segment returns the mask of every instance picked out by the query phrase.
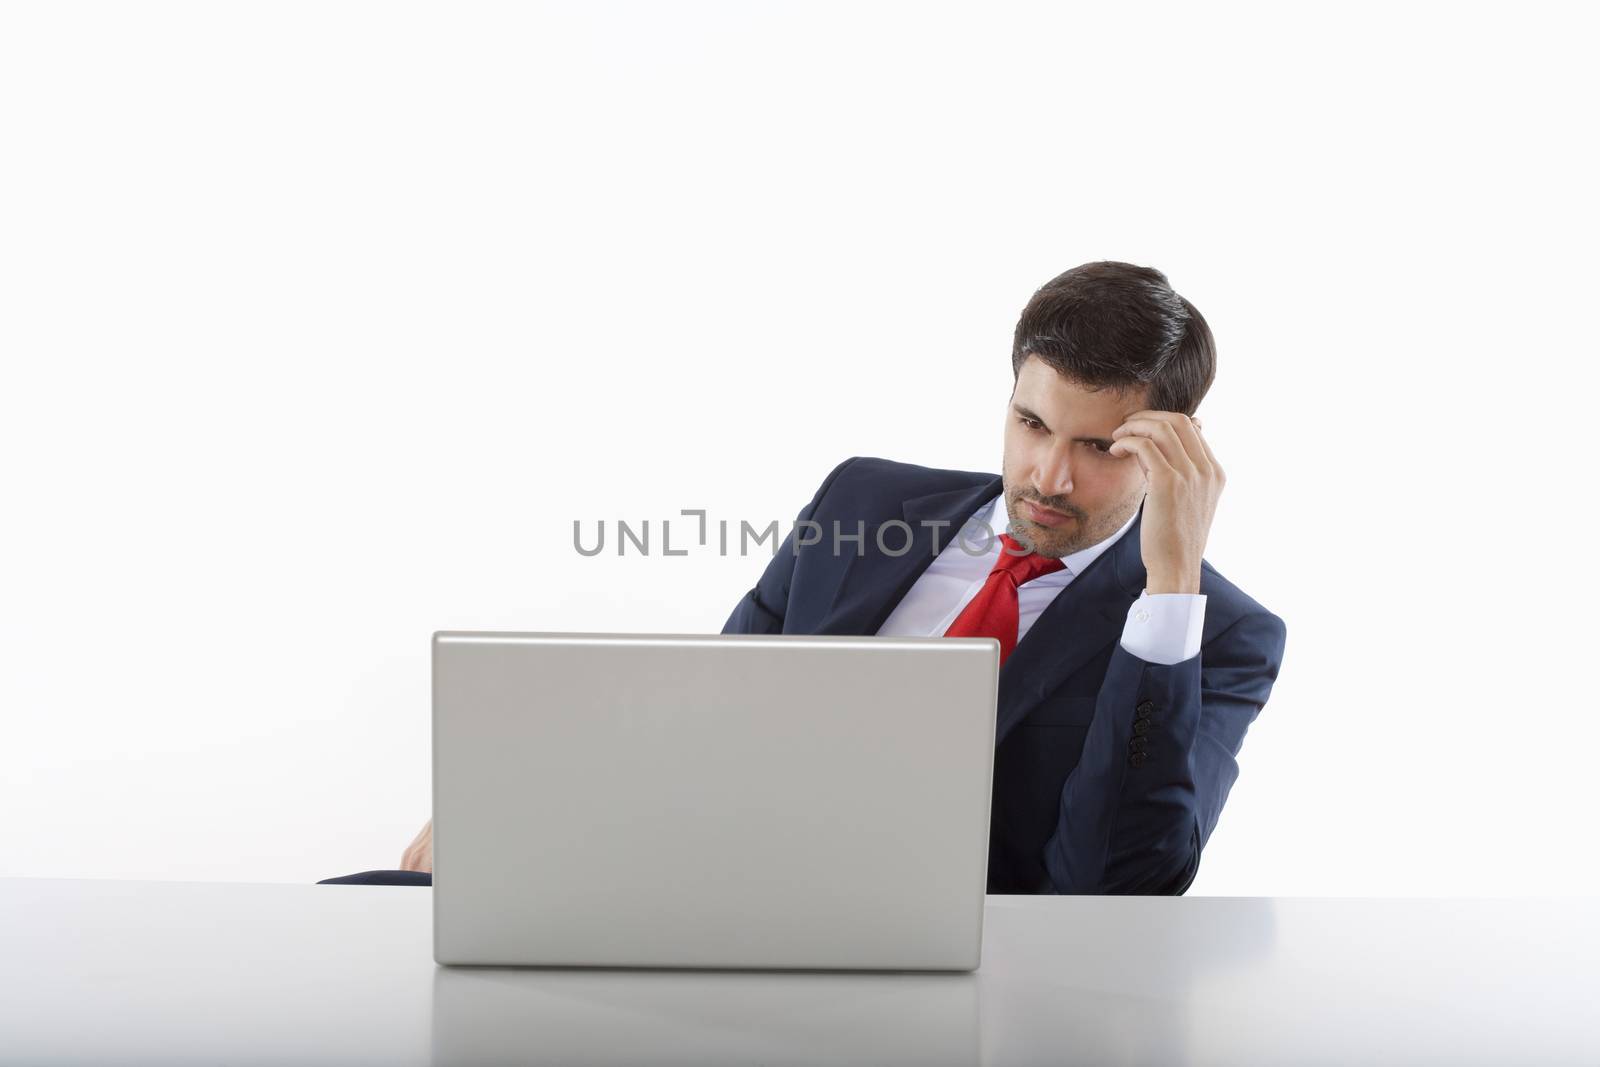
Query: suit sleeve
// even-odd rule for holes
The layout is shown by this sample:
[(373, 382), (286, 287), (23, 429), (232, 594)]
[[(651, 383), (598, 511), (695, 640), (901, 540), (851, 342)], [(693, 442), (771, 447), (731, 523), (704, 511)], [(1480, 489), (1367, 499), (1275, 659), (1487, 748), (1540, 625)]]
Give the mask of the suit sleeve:
[(1266, 704), (1284, 654), (1287, 626), (1275, 614), (1262, 612), (1242, 617), (1188, 659), (1168, 665), (1142, 660), (1120, 644), (1114, 649), (1080, 759), (1063, 786), (1056, 831), (1047, 842), (1043, 859), (1049, 884), (1040, 888), (1043, 893), (1182, 895), (1197, 874), (1200, 857), (1238, 773), (1237, 757), (1247, 729)]
[(722, 634), (770, 634), (783, 632), (791, 582), (796, 563), (795, 530), (801, 523), (811, 521), (820, 503), (834, 481), (857, 457), (850, 457), (834, 468), (823, 482), (809, 503), (800, 511), (795, 523), (756, 584), (736, 605), (722, 629)]

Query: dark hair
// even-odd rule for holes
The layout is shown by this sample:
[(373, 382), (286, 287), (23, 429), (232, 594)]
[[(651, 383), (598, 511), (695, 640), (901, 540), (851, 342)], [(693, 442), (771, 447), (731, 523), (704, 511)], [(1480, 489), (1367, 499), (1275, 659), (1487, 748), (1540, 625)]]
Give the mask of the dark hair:
[(1116, 261), (1097, 261), (1073, 267), (1038, 289), (1022, 312), (1015, 330), (1012, 356), (1014, 380), (1028, 355), (1035, 355), (1060, 374), (1082, 387), (1133, 391), (1148, 385), (1147, 408), (1194, 414), (1215, 377), (1215, 344), (1208, 325), (1193, 305), (1175, 292), (1161, 271)]

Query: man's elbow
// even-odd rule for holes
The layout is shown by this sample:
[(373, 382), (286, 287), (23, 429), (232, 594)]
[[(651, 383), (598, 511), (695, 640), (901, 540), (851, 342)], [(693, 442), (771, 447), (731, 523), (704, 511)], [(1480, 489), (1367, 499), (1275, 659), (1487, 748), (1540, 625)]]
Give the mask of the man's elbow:
[(759, 598), (758, 589), (751, 589), (738, 603), (721, 630), (722, 634), (769, 634), (782, 632), (783, 618), (764, 605)]
[(1108, 866), (1102, 885), (1095, 891), (1103, 895), (1147, 895), (1180, 896), (1185, 894), (1197, 876), (1201, 853), (1201, 845), (1197, 827), (1191, 827), (1188, 837), (1158, 843), (1136, 854), (1131, 854)]

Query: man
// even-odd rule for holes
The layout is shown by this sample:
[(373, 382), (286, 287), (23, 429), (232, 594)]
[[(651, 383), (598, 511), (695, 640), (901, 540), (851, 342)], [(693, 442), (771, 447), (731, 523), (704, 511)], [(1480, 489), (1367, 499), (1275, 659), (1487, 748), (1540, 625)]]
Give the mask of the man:
[[(1221, 576), (1202, 556), (1225, 475), (1193, 415), (1214, 379), (1215, 345), (1203, 317), (1156, 270), (1105, 260), (1070, 269), (1038, 290), (1023, 311), (1013, 338), (1014, 388), (1006, 406), (1001, 475), (939, 469), (855, 456), (830, 472), (756, 584), (738, 603), (723, 633), (992, 636), (1002, 645), (987, 891), (994, 893), (1182, 894), (1189, 886), (1234, 780), (1244, 733), (1265, 704), (1283, 658), (1286, 624)], [(431, 821), (401, 857), (405, 877), (422, 881), (431, 867)], [(367, 872), (347, 880), (385, 880), (385, 872)]]
[(1001, 644), (988, 892), (994, 893), (1182, 894), (1189, 886), (1234, 780), (1244, 734), (1266, 702), (1284, 654), (1286, 624), (1221, 576), (1202, 556), (1225, 475), (1193, 415), (1214, 377), (1214, 344), (1204, 319), (1155, 269), (1098, 261), (1067, 271), (1038, 290), (1022, 313), (1013, 341), (1014, 388), (1006, 407), (1002, 475), (941, 470), (861, 456), (844, 461), (824, 481), (784, 544), (724, 625), (723, 633), (994, 636)]

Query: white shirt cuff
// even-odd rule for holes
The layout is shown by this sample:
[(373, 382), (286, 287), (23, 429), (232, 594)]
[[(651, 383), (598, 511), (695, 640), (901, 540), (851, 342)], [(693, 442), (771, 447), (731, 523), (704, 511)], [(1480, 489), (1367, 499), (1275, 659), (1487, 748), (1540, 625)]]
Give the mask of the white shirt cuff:
[(1151, 594), (1142, 591), (1141, 597), (1130, 606), (1121, 641), (1122, 647), (1135, 656), (1148, 662), (1169, 665), (1184, 661), (1198, 654), (1201, 648), (1206, 594)]

